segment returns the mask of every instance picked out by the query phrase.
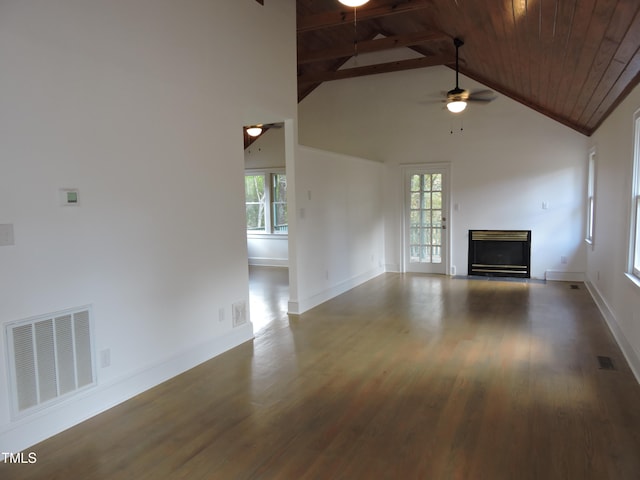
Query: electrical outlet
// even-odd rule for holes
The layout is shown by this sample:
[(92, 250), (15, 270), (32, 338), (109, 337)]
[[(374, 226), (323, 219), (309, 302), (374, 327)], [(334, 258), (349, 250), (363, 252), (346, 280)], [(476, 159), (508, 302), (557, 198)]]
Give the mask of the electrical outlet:
[(225, 318), (225, 312), (224, 308), (219, 308), (219, 312), (218, 319), (219, 322), (224, 322)]
[(560, 260), (561, 264), (567, 264), (568, 262), (568, 260), (566, 256), (561, 256)]
[(14, 231), (13, 224), (0, 224), (0, 246), (9, 246), (14, 245)]
[(111, 362), (110, 349), (108, 348), (100, 351), (100, 364), (101, 368), (105, 368), (110, 366)]

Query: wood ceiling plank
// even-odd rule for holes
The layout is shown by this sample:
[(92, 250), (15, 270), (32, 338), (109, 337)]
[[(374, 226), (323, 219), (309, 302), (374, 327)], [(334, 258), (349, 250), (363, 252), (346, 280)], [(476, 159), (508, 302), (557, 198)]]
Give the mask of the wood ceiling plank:
[(608, 94), (616, 83), (618, 79), (623, 73), (627, 65), (621, 62), (613, 61), (609, 65), (604, 75), (590, 98), (588, 105), (583, 109), (581, 117), (577, 121), (583, 124), (588, 124), (590, 120), (596, 111), (606, 111), (608, 108)]
[(621, 42), (620, 47), (616, 53), (615, 60), (622, 61), (620, 62), (628, 63), (635, 54), (640, 44), (640, 5), (634, 16), (633, 21)]
[(556, 53), (555, 49), (555, 45), (559, 6), (557, 0), (540, 1), (539, 20), (539, 30), (538, 57), (537, 62), (539, 66), (539, 104), (546, 109), (550, 109), (552, 104), (550, 97), (550, 92), (557, 87), (555, 79), (551, 77), (552, 67), (552, 60)]
[(479, 65), (484, 64), (490, 72), (491, 77), (497, 84), (513, 86), (508, 67), (508, 58), (503, 48), (504, 27), (501, 15), (494, 9), (487, 8), (485, 2), (476, 1), (463, 4), (462, 12), (469, 20), (466, 26), (467, 31), (461, 35), (466, 44), (460, 49), (461, 58), (465, 60), (465, 71), (479, 71)]
[(593, 94), (579, 121), (586, 124), (592, 122), (592, 117), (599, 112), (605, 112), (609, 110), (610, 97), (608, 95), (610, 89), (614, 87), (620, 76), (632, 60), (640, 44), (640, 6), (633, 0), (619, 2), (613, 17), (605, 40), (611, 38), (618, 40), (616, 52), (610, 55), (610, 61)]
[(357, 77), (362, 76), (420, 68), (439, 65), (451, 64), (455, 60), (448, 56), (432, 56), (391, 62), (366, 66), (350, 68), (342, 70), (321, 72), (305, 74), (298, 77), (299, 84), (310, 84)]
[[(424, 32), (390, 36), (384, 38), (358, 42), (357, 48), (359, 53), (367, 53), (418, 45), (423, 43), (449, 40), (448, 36), (441, 32)], [(327, 49), (301, 52), (298, 56), (298, 64), (305, 64), (319, 61), (353, 56), (354, 50), (354, 45), (352, 40), (350, 43)]]
[(572, 77), (572, 94), (568, 96), (565, 113), (569, 119), (577, 120), (580, 116), (583, 109), (588, 99), (584, 97), (591, 97), (590, 92), (583, 91), (584, 79), (588, 78), (590, 70), (593, 66), (612, 15), (613, 13), (616, 0), (598, 0), (591, 15), (588, 30), (584, 39), (584, 43), (579, 55), (579, 60)]
[(602, 123), (611, 113), (627, 96), (634, 88), (640, 84), (640, 50), (638, 50), (623, 71), (598, 108), (584, 126), (589, 136), (598, 129)]
[(469, 77), (481, 83), (489, 86), (497, 92), (510, 98), (521, 104), (526, 106), (572, 129), (587, 135), (587, 131), (579, 125), (569, 122), (567, 118), (558, 115), (553, 111), (544, 109), (537, 104), (532, 103), (529, 99), (520, 95), (519, 93), (504, 87), (494, 85), (491, 79), (480, 77), (469, 72)]
[(568, 86), (565, 89), (565, 95), (556, 99), (556, 103), (554, 109), (562, 116), (568, 117), (573, 106), (574, 98), (571, 89), (576, 89), (577, 82), (576, 73), (581, 57), (582, 50), (589, 28), (590, 20), (595, 4), (595, 0), (577, 0), (575, 13), (573, 19), (571, 33), (565, 53), (565, 58), (561, 72), (558, 80)]
[[(599, 49), (588, 75), (583, 83), (583, 92), (591, 92), (590, 96), (584, 95), (578, 100), (575, 110), (572, 114), (579, 115), (575, 120), (586, 122), (597, 108), (608, 90), (608, 86), (602, 86), (601, 82), (614, 81), (620, 73), (620, 67), (612, 61), (631, 24), (638, 9), (636, 0), (623, 0), (618, 1)], [(605, 76), (610, 66), (618, 75), (612, 74)]]
[(356, 14), (358, 21), (364, 21), (394, 15), (405, 13), (415, 12), (432, 6), (432, 0), (407, 0), (403, 3), (395, 3), (390, 5), (362, 7), (355, 10), (351, 8), (325, 12), (299, 18), (297, 21), (297, 29), (298, 33), (334, 27), (353, 23)]
[(583, 93), (578, 100), (570, 118), (576, 122), (587, 121), (603, 99), (612, 84), (606, 81), (614, 82), (624, 68), (624, 65), (619, 62), (610, 62), (619, 44), (607, 38), (605, 38), (587, 78), (583, 84), (582, 91)]
[(553, 53), (551, 57), (549, 75), (549, 86), (547, 96), (547, 104), (549, 109), (555, 110), (557, 108), (558, 98), (564, 101), (564, 97), (571, 94), (571, 85), (567, 82), (562, 81), (564, 68), (568, 50), (568, 46), (571, 38), (573, 21), (576, 13), (577, 0), (558, 2), (558, 8), (557, 19), (555, 27), (555, 33), (552, 47)]
[[(509, 7), (510, 11), (505, 12), (505, 28), (509, 33), (512, 38), (512, 54), (515, 58), (526, 59), (532, 50), (529, 45), (529, 41), (526, 21), (527, 7), (527, 2), (520, 0), (512, 0)], [(520, 62), (518, 67), (519, 85), (518, 90), (526, 97), (531, 97), (531, 82), (533, 62), (526, 60)]]
[(496, 23), (500, 18), (500, 29), (496, 30), (498, 47), (497, 47), (502, 53), (502, 68), (505, 70), (508, 83), (513, 89), (519, 92), (523, 91), (523, 84), (521, 74), (528, 69), (526, 58), (518, 53), (512, 30), (512, 12), (511, 5), (507, 2), (501, 2), (496, 7), (494, 15), (496, 15)]

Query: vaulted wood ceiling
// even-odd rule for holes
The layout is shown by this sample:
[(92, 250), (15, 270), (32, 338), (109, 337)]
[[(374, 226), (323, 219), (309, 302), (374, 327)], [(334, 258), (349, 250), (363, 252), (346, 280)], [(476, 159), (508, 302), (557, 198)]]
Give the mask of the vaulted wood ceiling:
[[(459, 36), (466, 43), (460, 50), (461, 73), (586, 135), (591, 135), (609, 114), (640, 80), (640, 0), (373, 0), (356, 10), (342, 5), (336, 0), (297, 0), (298, 96), (300, 101), (323, 82), (358, 76), (439, 65), (453, 66), (455, 51), (452, 39)], [(416, 59), (338, 70), (356, 51), (360, 53), (407, 46), (424, 56)], [(447, 90), (453, 86), (441, 85), (440, 90)]]

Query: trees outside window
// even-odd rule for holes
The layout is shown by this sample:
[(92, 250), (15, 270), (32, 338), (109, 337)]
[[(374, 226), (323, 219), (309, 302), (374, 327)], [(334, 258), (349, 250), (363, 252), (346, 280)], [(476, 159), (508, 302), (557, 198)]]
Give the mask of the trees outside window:
[(247, 232), (262, 234), (288, 234), (287, 205), (287, 186), (286, 175), (280, 171), (261, 171), (259, 172), (246, 172), (245, 177), (245, 199)]
[(247, 231), (252, 232), (265, 232), (265, 194), (264, 175), (245, 175), (245, 195), (246, 213)]

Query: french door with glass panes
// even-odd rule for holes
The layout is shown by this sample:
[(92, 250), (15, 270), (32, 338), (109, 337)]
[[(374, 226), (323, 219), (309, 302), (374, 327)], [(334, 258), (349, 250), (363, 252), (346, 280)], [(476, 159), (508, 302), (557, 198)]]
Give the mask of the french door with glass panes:
[(448, 179), (448, 165), (440, 166), (424, 166), (407, 168), (405, 174), (404, 245), (404, 271), (425, 273), (446, 274), (448, 261), (448, 242), (447, 225), (449, 196)]

